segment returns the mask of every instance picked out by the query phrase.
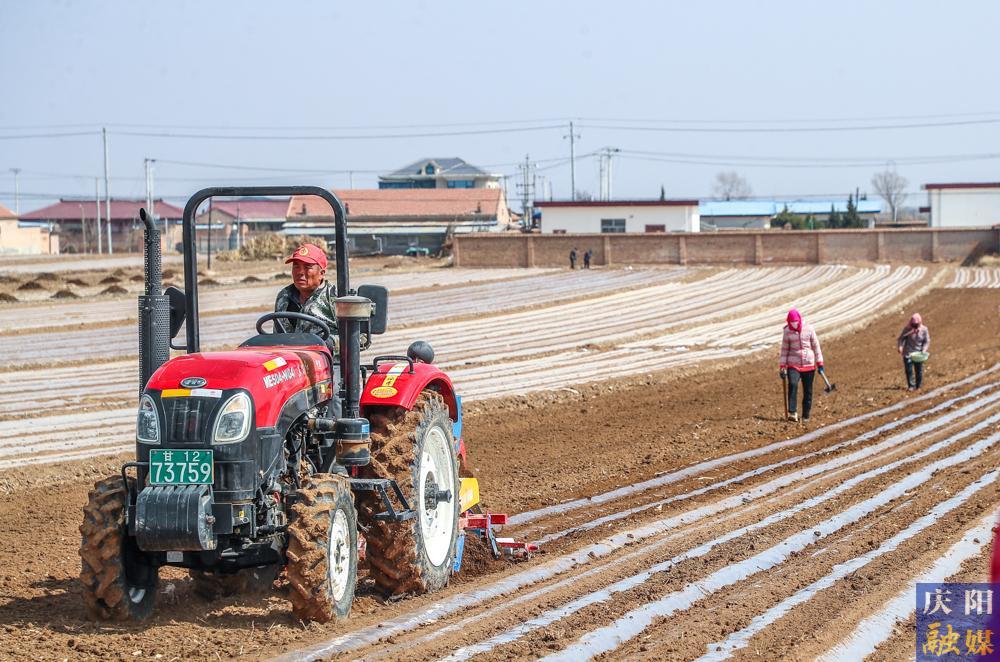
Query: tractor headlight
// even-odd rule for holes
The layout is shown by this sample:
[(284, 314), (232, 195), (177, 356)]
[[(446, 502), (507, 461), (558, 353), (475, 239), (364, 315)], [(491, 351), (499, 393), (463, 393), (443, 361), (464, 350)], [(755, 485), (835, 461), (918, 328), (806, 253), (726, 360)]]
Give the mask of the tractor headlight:
[(136, 433), (137, 440), (142, 443), (153, 444), (160, 444), (160, 434), (158, 417), (155, 404), (149, 395), (145, 394), (141, 396), (137, 418)]
[(213, 443), (232, 443), (244, 440), (250, 431), (251, 403), (247, 393), (238, 393), (229, 399), (222, 408), (216, 422), (213, 435)]

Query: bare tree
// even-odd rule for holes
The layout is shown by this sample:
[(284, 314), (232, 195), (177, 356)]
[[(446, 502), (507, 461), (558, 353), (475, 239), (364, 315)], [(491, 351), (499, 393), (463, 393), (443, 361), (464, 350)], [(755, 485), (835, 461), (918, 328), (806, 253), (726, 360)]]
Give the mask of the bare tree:
[(893, 222), (897, 221), (897, 212), (905, 197), (905, 189), (909, 182), (894, 170), (890, 168), (878, 173), (874, 175), (871, 182), (873, 187), (889, 206)]
[(717, 173), (713, 187), (713, 192), (716, 197), (726, 200), (743, 199), (750, 197), (753, 193), (748, 181), (735, 171), (725, 171)]

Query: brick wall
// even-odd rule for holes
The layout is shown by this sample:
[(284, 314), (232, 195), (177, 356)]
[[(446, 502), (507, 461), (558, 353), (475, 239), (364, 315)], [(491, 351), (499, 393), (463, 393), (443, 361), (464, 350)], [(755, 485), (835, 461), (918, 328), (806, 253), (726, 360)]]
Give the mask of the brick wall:
[(776, 230), (708, 233), (634, 234), (587, 234), (561, 235), (473, 233), (454, 237), (456, 267), (567, 267), (569, 251), (576, 247), (581, 263), (584, 250), (592, 249), (594, 265), (619, 264), (811, 264), (815, 263), (895, 261), (906, 262), (935, 261), (961, 261), (975, 252), (1000, 252), (1000, 228), (965, 229), (922, 228), (912, 229), (793, 231)]

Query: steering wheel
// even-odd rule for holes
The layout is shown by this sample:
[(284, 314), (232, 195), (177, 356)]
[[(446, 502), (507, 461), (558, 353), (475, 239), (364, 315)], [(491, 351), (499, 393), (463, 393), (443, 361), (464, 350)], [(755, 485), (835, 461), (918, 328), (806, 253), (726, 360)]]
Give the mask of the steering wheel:
[(315, 316), (303, 313), (284, 311), (278, 311), (262, 315), (256, 322), (256, 330), (258, 334), (264, 335), (263, 325), (265, 322), (273, 320), (275, 332), (290, 333), (281, 320), (286, 319), (299, 320), (306, 321), (320, 327), (321, 333), (317, 334), (325, 342), (333, 335), (327, 321)]

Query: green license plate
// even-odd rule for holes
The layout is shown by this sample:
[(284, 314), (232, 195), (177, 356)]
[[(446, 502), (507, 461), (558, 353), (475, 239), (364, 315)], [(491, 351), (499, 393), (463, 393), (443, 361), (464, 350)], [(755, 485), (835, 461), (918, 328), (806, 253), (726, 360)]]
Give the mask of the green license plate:
[(184, 450), (150, 449), (150, 460), (149, 483), (155, 485), (177, 485), (210, 484), (214, 482), (213, 450)]

